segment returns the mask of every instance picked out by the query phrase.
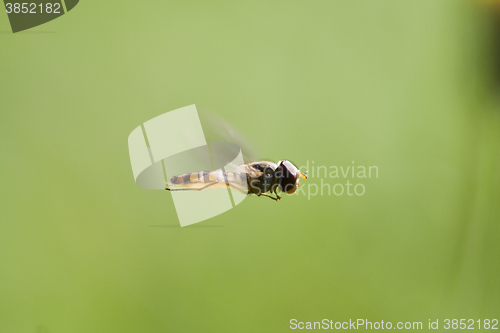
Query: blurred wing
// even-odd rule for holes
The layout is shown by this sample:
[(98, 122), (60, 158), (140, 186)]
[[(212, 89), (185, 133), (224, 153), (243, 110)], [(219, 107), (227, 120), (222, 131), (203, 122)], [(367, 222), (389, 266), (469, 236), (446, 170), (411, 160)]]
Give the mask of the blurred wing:
[(249, 142), (236, 130), (223, 119), (219, 116), (205, 110), (199, 112), (199, 114), (204, 132), (206, 138), (208, 142), (231, 142), (238, 145), (240, 147), (245, 163), (253, 162), (257, 160)]

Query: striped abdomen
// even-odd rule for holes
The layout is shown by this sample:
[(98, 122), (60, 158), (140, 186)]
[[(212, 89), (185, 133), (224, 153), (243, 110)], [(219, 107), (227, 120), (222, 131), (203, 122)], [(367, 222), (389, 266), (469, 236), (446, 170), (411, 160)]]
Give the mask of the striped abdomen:
[(238, 184), (247, 184), (246, 175), (227, 171), (219, 170), (214, 171), (203, 171), (174, 176), (169, 179), (170, 184), (180, 186), (189, 186), (189, 184), (207, 184), (217, 182), (224, 183), (228, 182), (231, 184), (237, 183)]

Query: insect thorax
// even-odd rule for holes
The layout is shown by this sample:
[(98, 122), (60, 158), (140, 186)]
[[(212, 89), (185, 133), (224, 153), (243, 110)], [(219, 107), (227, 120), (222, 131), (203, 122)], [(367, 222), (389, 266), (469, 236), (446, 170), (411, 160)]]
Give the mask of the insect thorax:
[(249, 190), (249, 193), (253, 193), (258, 195), (274, 190), (274, 187), (277, 186), (276, 181), (276, 172), (278, 165), (275, 163), (267, 161), (262, 161), (249, 164), (249, 167), (255, 170), (261, 176), (252, 176), (251, 172), (247, 174), (247, 178)]

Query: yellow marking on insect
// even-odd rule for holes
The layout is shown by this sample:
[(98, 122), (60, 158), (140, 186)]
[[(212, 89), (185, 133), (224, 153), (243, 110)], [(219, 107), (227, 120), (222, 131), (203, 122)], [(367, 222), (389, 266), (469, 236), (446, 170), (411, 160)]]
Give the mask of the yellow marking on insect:
[(190, 177), (190, 181), (193, 182), (198, 182), (198, 173), (191, 173)]
[(217, 177), (218, 171), (213, 171), (209, 173), (209, 181), (213, 181), (212, 182), (217, 180)]

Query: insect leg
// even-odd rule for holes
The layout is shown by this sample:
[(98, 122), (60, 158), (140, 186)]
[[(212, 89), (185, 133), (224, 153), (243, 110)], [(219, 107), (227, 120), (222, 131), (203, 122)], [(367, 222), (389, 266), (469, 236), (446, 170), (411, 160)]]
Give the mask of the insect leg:
[(265, 193), (262, 193), (260, 194), (266, 197), (268, 197), (276, 201), (280, 200), (277, 198), (275, 198)]
[(275, 187), (274, 190), (274, 192), (277, 198), (277, 200), (281, 200), (281, 198), (278, 194), (277, 191), (277, 187)]

